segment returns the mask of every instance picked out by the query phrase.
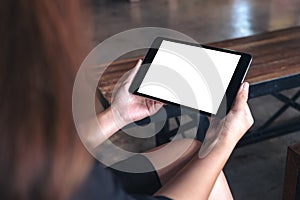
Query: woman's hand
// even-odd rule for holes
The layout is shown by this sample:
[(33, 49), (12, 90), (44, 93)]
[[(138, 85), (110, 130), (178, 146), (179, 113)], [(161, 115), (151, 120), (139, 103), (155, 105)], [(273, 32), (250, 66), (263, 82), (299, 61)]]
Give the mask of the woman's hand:
[(96, 147), (123, 127), (132, 122), (142, 119), (155, 113), (161, 108), (163, 104), (159, 102), (141, 97), (130, 94), (128, 90), (131, 82), (141, 64), (141, 60), (139, 60), (134, 69), (120, 80), (115, 89), (113, 93), (113, 98), (111, 106), (102, 112), (98, 113), (97, 117), (100, 130), (90, 133), (88, 137), (88, 144), (94, 148)]
[(219, 139), (225, 139), (229, 142), (236, 144), (251, 126), (253, 125), (254, 121), (251, 112), (247, 103), (248, 97), (249, 87), (249, 83), (245, 82), (241, 86), (239, 90), (234, 104), (232, 108), (226, 117), (225, 120), (222, 132), (221, 133), (221, 138)]
[[(249, 83), (245, 83), (241, 85), (234, 104), (231, 110), (226, 117), (221, 120), (219, 119), (212, 119), (210, 128), (209, 128), (203, 144), (202, 145), (199, 154), (199, 158), (195, 153), (195, 157), (184, 167), (179, 170), (156, 194), (157, 195), (165, 196), (174, 199), (209, 199), (210, 195), (223, 168), (238, 141), (251, 126), (254, 122), (249, 108), (247, 102)], [(231, 199), (230, 194), (227, 198)]]
[(241, 138), (252, 125), (254, 122), (252, 115), (247, 103), (249, 87), (249, 83), (245, 82), (241, 86), (236, 97), (234, 104), (232, 108), (225, 118), (221, 119), (222, 120), (215, 118), (211, 119), (210, 126), (208, 130), (200, 151), (198, 156), (203, 157), (207, 156), (210, 151), (217, 145), (225, 145), (230, 148), (234, 148), (234, 147)]
[(117, 85), (116, 89), (114, 93), (112, 102), (111, 106), (116, 124), (121, 128), (126, 125), (132, 122), (142, 119), (151, 115), (157, 112), (163, 105), (163, 103), (157, 101), (134, 95), (128, 92), (129, 87), (142, 62), (140, 59), (136, 65), (127, 77)]

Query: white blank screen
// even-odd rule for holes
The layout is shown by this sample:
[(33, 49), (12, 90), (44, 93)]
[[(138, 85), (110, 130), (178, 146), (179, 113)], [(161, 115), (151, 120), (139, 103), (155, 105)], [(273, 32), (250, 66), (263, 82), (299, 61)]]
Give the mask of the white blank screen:
[(218, 111), (219, 106), (235, 70), (240, 58), (240, 55), (233, 54), (179, 43), (163, 40), (137, 92), (175, 103), (214, 114)]

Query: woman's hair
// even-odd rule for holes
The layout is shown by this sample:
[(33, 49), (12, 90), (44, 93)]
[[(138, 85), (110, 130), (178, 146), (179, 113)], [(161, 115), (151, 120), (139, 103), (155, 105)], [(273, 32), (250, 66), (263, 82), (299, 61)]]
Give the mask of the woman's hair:
[(71, 100), (74, 74), (82, 59), (86, 49), (83, 44), (82, 34), (82, 7), (77, 0), (3, 0), (0, 7), (0, 107), (0, 199), (66, 199), (79, 184), (88, 171), (91, 162), (76, 133), (72, 119)]

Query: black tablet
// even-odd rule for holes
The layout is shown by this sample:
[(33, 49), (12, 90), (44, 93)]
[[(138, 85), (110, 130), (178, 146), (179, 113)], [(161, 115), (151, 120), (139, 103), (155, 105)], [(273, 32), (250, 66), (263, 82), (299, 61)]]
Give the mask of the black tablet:
[(204, 114), (211, 115), (216, 115), (221, 112), (227, 114), (231, 107), (240, 85), (244, 79), (252, 59), (250, 55), (245, 53), (203, 45), (202, 45), (160, 37), (155, 39), (145, 57), (142, 64), (132, 82), (129, 89), (131, 93), (170, 104), (183, 106), (200, 111)]

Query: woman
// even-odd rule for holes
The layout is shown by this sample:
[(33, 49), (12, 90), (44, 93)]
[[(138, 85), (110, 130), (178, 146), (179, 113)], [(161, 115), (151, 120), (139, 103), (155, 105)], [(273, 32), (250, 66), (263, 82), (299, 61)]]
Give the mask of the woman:
[[(199, 199), (232, 198), (225, 179), (221, 171), (237, 142), (252, 124), (253, 120), (247, 104), (248, 84), (244, 83), (238, 93), (235, 104), (225, 120), (225, 125), (221, 132), (217, 127), (209, 129), (207, 134), (220, 134), (219, 140), (215, 146), (205, 158), (199, 159), (197, 153), (200, 147), (199, 143), (195, 142), (181, 158), (171, 165), (152, 173), (153, 182), (158, 182), (160, 189), (155, 192), (154, 196), (141, 194), (133, 195), (127, 190), (124, 182), (117, 172), (111, 172), (96, 164), (83, 147), (76, 134), (72, 120), (71, 105), (71, 95), (75, 72), (87, 50), (86, 45), (89, 41), (81, 38), (88, 38), (79, 33), (90, 31), (83, 31), (82, 5), (73, 0), (59, 1), (22, 0), (24, 1), (5, 0), (0, 7), (0, 34), (1, 38), (0, 59), (0, 149), (0, 199), (90, 199), (94, 198), (105, 199)], [(123, 83), (111, 107), (98, 114), (99, 123), (102, 131), (108, 137), (132, 120), (138, 120), (154, 113), (161, 107), (160, 103), (132, 96), (126, 92), (127, 82)], [(155, 154), (146, 154), (142, 158), (147, 160), (154, 168), (159, 160)], [(170, 156), (184, 141), (174, 142), (165, 154)], [(126, 104), (121, 100), (125, 97), (132, 98), (131, 104)], [(119, 119), (113, 118), (113, 112), (118, 114)], [(135, 115), (131, 114), (133, 109), (137, 111)]]

